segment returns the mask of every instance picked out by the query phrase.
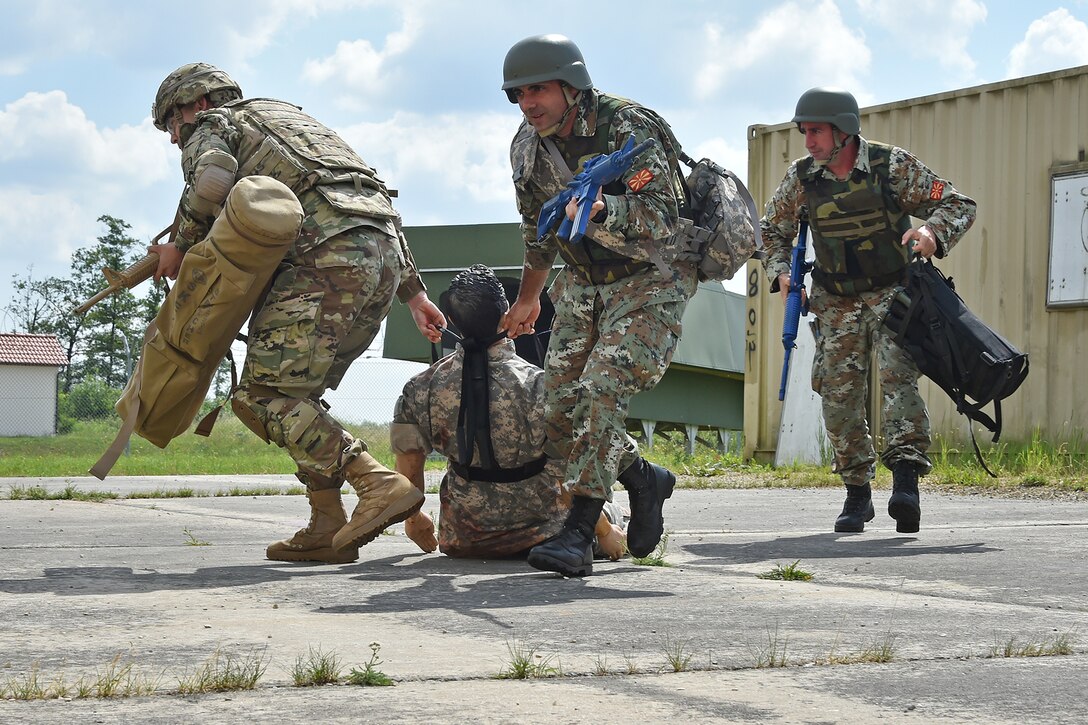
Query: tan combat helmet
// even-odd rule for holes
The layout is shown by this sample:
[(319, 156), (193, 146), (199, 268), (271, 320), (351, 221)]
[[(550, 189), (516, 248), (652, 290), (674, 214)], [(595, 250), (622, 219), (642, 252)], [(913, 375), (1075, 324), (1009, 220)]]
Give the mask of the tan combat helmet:
[(592, 83), (581, 51), (568, 37), (557, 34), (548, 34), (528, 37), (512, 46), (505, 57), (503, 69), (504, 81), (502, 87), (511, 103), (517, 103), (513, 90), (521, 86), (552, 80), (559, 80), (580, 91), (592, 89)]
[(189, 104), (206, 95), (213, 96), (212, 100), (216, 105), (242, 97), (241, 89), (235, 81), (225, 72), (210, 64), (198, 62), (184, 65), (171, 72), (160, 85), (152, 109), (153, 124), (160, 130), (167, 131), (167, 120), (171, 111), (177, 107)]

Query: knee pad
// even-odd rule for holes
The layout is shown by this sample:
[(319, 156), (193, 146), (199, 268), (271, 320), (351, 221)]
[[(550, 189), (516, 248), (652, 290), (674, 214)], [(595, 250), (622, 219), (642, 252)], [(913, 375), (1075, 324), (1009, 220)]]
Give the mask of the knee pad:
[(271, 440), (265, 426), (265, 420), (267, 416), (267, 410), (258, 399), (253, 398), (245, 388), (237, 388), (231, 396), (231, 409), (240, 421), (266, 443), (270, 444)]

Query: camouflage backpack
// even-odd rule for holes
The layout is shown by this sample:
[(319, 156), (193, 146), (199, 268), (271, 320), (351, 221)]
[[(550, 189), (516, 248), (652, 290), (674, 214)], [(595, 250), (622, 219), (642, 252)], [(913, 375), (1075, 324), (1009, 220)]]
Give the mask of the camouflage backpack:
[[(609, 123), (617, 110), (625, 105), (635, 105), (659, 126), (661, 141), (674, 173), (684, 187), (687, 208), (681, 210), (681, 225), (676, 237), (685, 248), (675, 258), (696, 263), (699, 281), (721, 281), (729, 279), (751, 258), (761, 259), (763, 255), (758, 212), (752, 195), (737, 175), (705, 157), (697, 162), (685, 153), (667, 121), (654, 111), (625, 99), (617, 99), (621, 103), (605, 111), (603, 123)], [(684, 176), (679, 161), (691, 168), (691, 172)]]
[(689, 253), (697, 261), (699, 281), (719, 281), (730, 279), (751, 257), (763, 257), (758, 215), (754, 200), (743, 182), (732, 172), (705, 158), (696, 163), (681, 151), (677, 156), (693, 170), (685, 179), (692, 222)]

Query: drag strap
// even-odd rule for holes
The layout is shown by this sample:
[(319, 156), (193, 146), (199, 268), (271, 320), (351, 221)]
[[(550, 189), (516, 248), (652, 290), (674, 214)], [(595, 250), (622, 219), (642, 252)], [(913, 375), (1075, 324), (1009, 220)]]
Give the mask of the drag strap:
[[(126, 447), (136, 426), (142, 406), (138, 404), (132, 406), (127, 417), (122, 421), (122, 425), (114, 440), (100, 458), (91, 468), (89, 472), (100, 480), (104, 480)], [(128, 384), (138, 392), (142, 384), (142, 366), (138, 364)], [(145, 331), (144, 340), (145, 346), (157, 330), (157, 324), (153, 320)]]
[(490, 433), (488, 355), (487, 350), (493, 343), (506, 337), (506, 332), (500, 332), (487, 339), (462, 338), (460, 344), (464, 352), (462, 371), (461, 397), (457, 425), (458, 464), (468, 467), (473, 459), (474, 446), (479, 452), (481, 467), (485, 469), (495, 469), (499, 467), (495, 460)]

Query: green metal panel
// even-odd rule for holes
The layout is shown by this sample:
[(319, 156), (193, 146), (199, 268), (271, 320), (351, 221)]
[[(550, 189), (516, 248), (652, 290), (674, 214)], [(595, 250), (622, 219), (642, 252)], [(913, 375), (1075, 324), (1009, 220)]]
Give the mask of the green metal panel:
[[(630, 418), (653, 420), (663, 423), (722, 428), (735, 430), (743, 428), (744, 319), (746, 298), (726, 290), (720, 283), (703, 283), (689, 304), (683, 320), (683, 335), (670, 367), (656, 389), (638, 395), (631, 402)], [(515, 223), (420, 227), (406, 227), (405, 232), (431, 299), (438, 302), (454, 275), (476, 262), (490, 265), (499, 277), (520, 281), (523, 257), (519, 226)], [(384, 357), (430, 363), (431, 347), (418, 333), (406, 306), (395, 303), (387, 321), (384, 343)]]
[(628, 416), (630, 420), (650, 420), (667, 423), (738, 430), (743, 429), (743, 378), (710, 374), (704, 371), (679, 367), (674, 363), (653, 390), (641, 393), (632, 399)]

